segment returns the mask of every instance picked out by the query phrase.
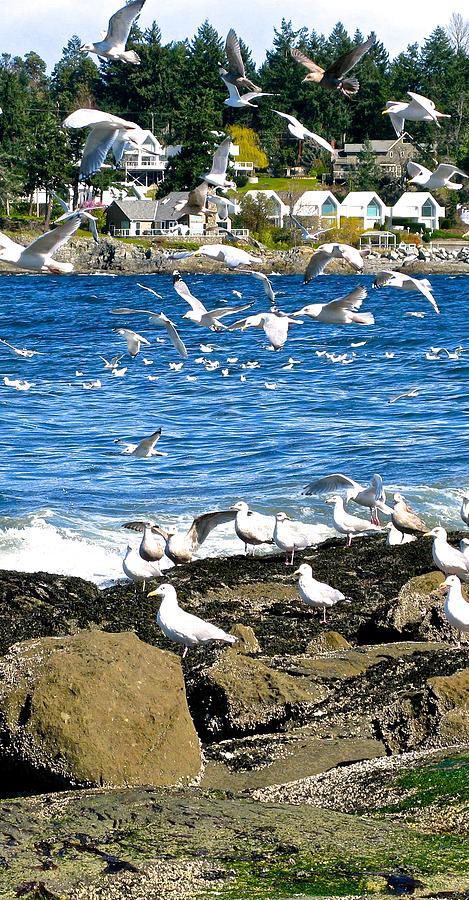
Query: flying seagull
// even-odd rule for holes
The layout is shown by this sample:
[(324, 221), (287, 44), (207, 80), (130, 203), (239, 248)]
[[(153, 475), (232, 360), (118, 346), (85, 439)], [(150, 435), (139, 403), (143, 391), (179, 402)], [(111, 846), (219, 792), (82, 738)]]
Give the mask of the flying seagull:
[(446, 188), (450, 190), (460, 190), (464, 185), (456, 183), (451, 180), (453, 176), (458, 175), (464, 178), (468, 178), (469, 176), (457, 167), (451, 164), (439, 164), (433, 173), (422, 165), (409, 160), (407, 164), (408, 175), (412, 176), (410, 182), (418, 185), (423, 188), (432, 189)]
[(94, 53), (103, 58), (111, 60), (120, 60), (124, 62), (139, 65), (141, 61), (137, 53), (132, 50), (124, 50), (133, 23), (143, 8), (145, 0), (132, 0), (121, 8), (110, 18), (106, 35), (101, 41), (85, 44), (80, 47), (80, 51)]
[(29, 359), (34, 357), (36, 355), (44, 355), (44, 353), (39, 351), (22, 348), (17, 348), (4, 339), (0, 339), (0, 344), (6, 346), (10, 352), (16, 356)]
[(231, 28), (228, 33), (225, 45), (225, 50), (229, 65), (229, 70), (225, 72), (224, 77), (225, 82), (233, 84), (238, 88), (245, 88), (249, 91), (254, 92), (258, 92), (262, 89), (253, 83), (246, 75), (239, 42), (235, 31)]
[(127, 455), (131, 455), (137, 458), (148, 458), (154, 456), (166, 456), (167, 453), (158, 451), (154, 448), (161, 436), (162, 431), (160, 427), (149, 436), (144, 438), (137, 443), (127, 443), (118, 438), (113, 443), (124, 445), (123, 454)]
[(390, 515), (392, 511), (386, 504), (386, 496), (381, 475), (373, 474), (369, 487), (365, 487), (351, 478), (340, 473), (335, 473), (319, 478), (305, 486), (304, 495), (322, 494), (339, 490), (346, 488), (346, 502), (352, 501), (370, 510), (370, 518), (373, 523), (379, 525), (378, 510)]
[(271, 303), (271, 304), (275, 304), (275, 293), (273, 289), (272, 284), (268, 277), (264, 273), (255, 271), (240, 269), (238, 267), (238, 274), (248, 275), (253, 277), (257, 280), (261, 282), (264, 290)]
[(74, 265), (68, 262), (61, 262), (53, 259), (53, 254), (61, 248), (79, 228), (83, 219), (82, 211), (77, 211), (68, 217), (53, 229), (44, 234), (25, 247), (13, 241), (8, 237), (0, 232), (0, 261), (8, 263), (18, 268), (47, 273), (64, 274), (73, 271)]
[(158, 624), (165, 637), (184, 646), (182, 658), (186, 656), (188, 649), (203, 644), (213, 641), (221, 641), (227, 643), (235, 643), (238, 639), (233, 635), (227, 633), (215, 625), (185, 611), (179, 606), (175, 588), (169, 584), (164, 584), (146, 596), (150, 597), (157, 596), (161, 597), (161, 603), (156, 618)]
[(235, 519), (237, 510), (230, 509), (205, 513), (195, 518), (187, 532), (178, 532), (175, 527), (165, 529), (159, 526), (154, 526), (165, 540), (165, 553), (174, 564), (190, 562), (194, 554), (215, 527)]
[[(186, 347), (181, 339), (173, 322), (162, 312), (157, 312), (146, 309), (128, 308), (116, 308), (111, 311), (113, 314), (126, 315), (137, 313), (147, 315), (151, 324), (163, 326), (166, 330), (171, 341), (180, 356), (187, 359), (188, 355)], [(160, 296), (152, 289), (138, 283), (138, 286), (158, 297)], [(146, 341), (147, 344), (151, 343)]]
[(252, 303), (231, 307), (226, 306), (212, 310), (208, 310), (200, 300), (193, 296), (188, 287), (176, 269), (173, 273), (173, 286), (178, 295), (192, 308), (182, 316), (183, 317), (213, 331), (224, 330), (227, 328), (220, 320), (224, 316), (235, 314), (250, 308)]
[[(100, 169), (104, 163), (109, 151), (112, 151), (116, 166), (120, 165), (127, 143), (136, 148), (141, 148), (147, 134), (136, 124), (100, 110), (83, 108), (77, 110), (67, 117), (62, 123), (64, 127), (82, 129), (90, 126), (91, 130), (84, 145), (82, 160), (80, 164), (79, 179), (83, 180), (88, 179)], [(146, 148), (145, 152), (153, 155), (157, 155)]]
[(368, 312), (362, 313), (358, 312), (364, 300), (367, 296), (367, 289), (361, 285), (359, 285), (345, 296), (327, 303), (319, 303), (306, 305), (299, 310), (292, 313), (293, 316), (306, 316), (320, 322), (337, 325), (346, 324), (373, 325), (375, 321), (372, 313)]
[[(99, 241), (96, 220), (88, 211), (81, 207), (77, 210), (80, 211), (83, 219), (87, 222), (93, 238), (96, 243), (99, 243)], [(51, 193), (64, 211), (64, 214), (55, 220), (55, 222), (63, 221), (73, 216), (74, 212), (70, 205), (65, 202), (58, 194), (52, 190)]]
[(224, 69), (220, 69), (220, 74), (229, 92), (229, 97), (224, 100), (225, 105), (232, 108), (239, 108), (252, 107), (257, 108), (257, 105), (251, 102), (253, 100), (265, 96), (272, 96), (272, 94), (258, 91), (251, 91), (240, 95), (237, 86), (226, 79), (226, 73)]
[(417, 279), (405, 274), (395, 271), (388, 271), (384, 270), (377, 274), (373, 283), (373, 288), (392, 287), (413, 292), (420, 292), (429, 302), (438, 315), (440, 311), (439, 308), (432, 294), (432, 287), (428, 279)]
[(293, 116), (275, 109), (271, 110), (288, 121), (288, 129), (291, 134), (300, 141), (310, 139), (319, 146), (335, 156), (336, 155), (336, 151), (332, 145), (325, 139), (319, 135), (310, 131), (297, 119)]
[(290, 52), (294, 59), (308, 69), (308, 74), (302, 81), (316, 83), (327, 89), (337, 90), (345, 96), (350, 97), (359, 91), (359, 82), (355, 77), (343, 78), (362, 58), (374, 43), (374, 38), (370, 38), (365, 42), (358, 45), (338, 59), (325, 70), (311, 60), (297, 48), (291, 48)]
[(226, 173), (229, 160), (230, 150), (232, 147), (232, 140), (228, 136), (215, 150), (212, 160), (212, 165), (210, 171), (203, 176), (205, 182), (209, 185), (215, 187), (222, 188), (235, 187), (234, 182), (226, 181)]
[(363, 258), (358, 250), (346, 244), (340, 244), (328, 243), (322, 245), (311, 257), (307, 265), (304, 276), (304, 283), (306, 284), (318, 275), (322, 273), (327, 264), (333, 259), (341, 259), (346, 261), (357, 271), (363, 270)]
[(437, 111), (434, 102), (422, 95), (410, 91), (406, 91), (411, 98), (411, 102), (395, 101), (387, 101), (385, 110), (381, 114), (389, 114), (393, 126), (397, 136), (401, 136), (404, 131), (405, 124), (405, 120), (416, 121), (433, 122), (439, 127), (441, 127), (437, 119), (451, 116)]
[[(144, 337), (130, 329), (121, 327), (119, 328), (112, 328), (113, 332), (119, 335), (125, 339), (128, 351), (132, 358), (137, 356), (140, 351), (142, 345), (150, 345), (150, 342)], [(114, 310), (111, 312), (124, 312), (124, 310)]]
[(224, 263), (228, 268), (235, 269), (242, 265), (250, 265), (248, 264), (259, 262), (259, 258), (238, 247), (225, 246), (222, 244), (210, 244), (208, 245), (202, 245), (192, 255), (203, 255)]
[(284, 345), (288, 336), (288, 329), (290, 324), (304, 324), (301, 320), (292, 318), (286, 313), (276, 308), (271, 311), (249, 316), (229, 326), (229, 330), (244, 330), (250, 327), (262, 328), (271, 345), (274, 350), (280, 350)]

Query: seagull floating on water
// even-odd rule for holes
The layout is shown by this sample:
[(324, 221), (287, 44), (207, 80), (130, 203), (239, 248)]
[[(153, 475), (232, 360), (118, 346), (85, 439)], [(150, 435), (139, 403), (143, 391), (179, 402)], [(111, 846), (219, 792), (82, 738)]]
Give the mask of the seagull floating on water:
[(314, 579), (311, 565), (304, 563), (292, 574), (299, 575), (298, 590), (301, 598), (305, 604), (314, 608), (318, 607), (322, 607), (323, 613), (322, 623), (326, 624), (326, 608), (330, 608), (340, 601), (345, 600), (345, 595), (338, 590), (326, 584)]
[(158, 624), (165, 637), (184, 646), (182, 658), (186, 656), (188, 649), (203, 644), (213, 641), (220, 641), (232, 644), (238, 640), (235, 636), (227, 633), (220, 628), (194, 615), (188, 613), (179, 606), (175, 588), (169, 584), (163, 584), (155, 590), (149, 593), (148, 597), (157, 596), (161, 597), (161, 603), (156, 618)]
[(113, 442), (124, 446), (122, 453), (126, 455), (131, 455), (137, 458), (148, 458), (154, 456), (166, 456), (167, 453), (156, 450), (155, 447), (161, 436), (162, 431), (160, 427), (153, 433), (136, 444), (134, 443), (127, 443), (118, 438)]
[(359, 44), (336, 60), (325, 70), (315, 63), (297, 48), (290, 48), (291, 56), (308, 70), (308, 74), (302, 81), (316, 83), (325, 89), (337, 90), (345, 96), (350, 97), (359, 91), (359, 81), (354, 77), (344, 77), (362, 58), (374, 44), (374, 38), (370, 38), (365, 42)]
[(328, 324), (341, 325), (357, 324), (362, 325), (373, 325), (375, 321), (373, 314), (369, 312), (362, 313), (358, 312), (364, 300), (367, 296), (367, 289), (361, 285), (359, 285), (347, 295), (338, 299), (324, 303), (309, 304), (292, 313), (293, 316), (297, 316), (304, 315), (317, 321)]
[(142, 10), (145, 0), (132, 0), (121, 8), (110, 18), (106, 35), (101, 41), (83, 44), (79, 49), (83, 52), (89, 52), (97, 54), (101, 58), (112, 60), (117, 60), (136, 65), (140, 65), (140, 58), (134, 50), (126, 50), (125, 46), (133, 23)]

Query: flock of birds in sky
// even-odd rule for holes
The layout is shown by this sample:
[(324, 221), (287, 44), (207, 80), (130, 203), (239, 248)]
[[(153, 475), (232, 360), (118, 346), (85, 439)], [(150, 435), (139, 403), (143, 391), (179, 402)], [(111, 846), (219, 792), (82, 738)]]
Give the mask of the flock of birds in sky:
[[(461, 632), (469, 632), (469, 605), (462, 596), (461, 581), (469, 582), (469, 539), (462, 540), (460, 551), (449, 544), (444, 527), (428, 528), (398, 492), (393, 495), (393, 506), (388, 506), (381, 476), (375, 474), (367, 488), (347, 476), (335, 473), (306, 485), (305, 494), (328, 494), (326, 502), (331, 505), (334, 529), (351, 543), (352, 537), (387, 530), (389, 545), (400, 544), (428, 534), (433, 537), (433, 560), (445, 576), (447, 621)], [(123, 563), (124, 572), (135, 584), (162, 575), (159, 563), (165, 557), (175, 564), (188, 563), (212, 530), (230, 521), (246, 549), (273, 543), (286, 554), (286, 565), (293, 565), (295, 551), (317, 546), (322, 537), (319, 526), (291, 520), (284, 511), (270, 517), (251, 510), (244, 501), (228, 509), (199, 515), (185, 533), (145, 521), (127, 522), (124, 528), (143, 533), (138, 551), (128, 547)], [(274, 351), (284, 347), (290, 326), (303, 323), (299, 316), (332, 325), (374, 325), (374, 315), (360, 310), (368, 292), (360, 284), (344, 297), (325, 303), (313, 303), (287, 314), (278, 308), (272, 284), (267, 275), (243, 268), (259, 261), (258, 257), (238, 247), (210, 243), (195, 251), (172, 254), (177, 259), (190, 255), (205, 255), (260, 281), (270, 302), (271, 310), (245, 317), (228, 326), (221, 320), (247, 310), (252, 304), (244, 303), (210, 310), (194, 295), (177, 270), (173, 274), (173, 288), (190, 309), (182, 317), (213, 331), (223, 332), (254, 327), (263, 329)], [(141, 147), (146, 133), (136, 124), (96, 109), (77, 109), (62, 124), (68, 128), (90, 128), (80, 165), (80, 179), (88, 179), (102, 167), (110, 151), (119, 166), (126, 147)], [(20, 269), (59, 274), (72, 272), (73, 264), (54, 260), (54, 255), (85, 222), (90, 226), (95, 241), (99, 241), (94, 217), (85, 209), (72, 210), (58, 197), (65, 211), (54, 228), (25, 247), (0, 234), (0, 260)], [(188, 648), (216, 639), (232, 644), (237, 638), (179, 608), (174, 586), (165, 583), (149, 594), (162, 598), (156, 621), (166, 636)], [(303, 81), (352, 97), (359, 89), (359, 81), (349, 73), (373, 45), (372, 37), (335, 61), (325, 71), (297, 48), (291, 48), (292, 57), (309, 71)], [(125, 49), (130, 30), (146, 0), (132, 0), (112, 16), (104, 40), (84, 44), (80, 50), (97, 54), (100, 58), (137, 65), (141, 62), (135, 51)], [(239, 109), (256, 105), (251, 101), (268, 95), (247, 77), (236, 32), (230, 28), (225, 47), (229, 67), (219, 71), (229, 93), (225, 105)], [(215, 151), (211, 170), (189, 194), (188, 206), (203, 212), (209, 200), (223, 208), (224, 199), (216, 193), (232, 186), (226, 177), (231, 141), (227, 137)], [(388, 101), (383, 112), (389, 116), (397, 135), (403, 134), (406, 120), (439, 124), (448, 115), (437, 111), (432, 100), (410, 91), (410, 102)], [(322, 608), (325, 623), (327, 609), (346, 599), (338, 589), (314, 580), (312, 567), (304, 562), (297, 571), (299, 596), (308, 606)], [(363, 269), (363, 255), (350, 245), (326, 242), (310, 258), (303, 278), (306, 284), (322, 273), (332, 259), (346, 260), (357, 273)], [(423, 295), (436, 313), (440, 312), (427, 279), (416, 279), (400, 272), (382, 271), (375, 277), (374, 288), (390, 287)], [(408, 169), (415, 185), (458, 189), (462, 186), (450, 180), (456, 175), (468, 177), (453, 165), (441, 163), (434, 172), (412, 161)], [(161, 311), (125, 307), (111, 311), (118, 316), (146, 315), (151, 324), (163, 327), (178, 354), (185, 359), (189, 355), (174, 323)], [(272, 110), (287, 121), (289, 132), (300, 141), (311, 140), (334, 155), (335, 149), (325, 138), (310, 131), (291, 114)], [(125, 444), (123, 452), (140, 459), (164, 454), (155, 448), (162, 433), (159, 429), (136, 444)], [(135, 357), (149, 340), (127, 327), (113, 329), (125, 341), (129, 355)], [(370, 522), (350, 513), (344, 506), (350, 501), (370, 511)], [(38, 351), (16, 348), (3, 338), (0, 343), (16, 355), (30, 358)], [(464, 497), (460, 516), (469, 527), (469, 496)], [(116, 375), (120, 357), (104, 363)], [(378, 516), (390, 516), (390, 522), (384, 527)], [(152, 288), (139, 286), (161, 300)]]

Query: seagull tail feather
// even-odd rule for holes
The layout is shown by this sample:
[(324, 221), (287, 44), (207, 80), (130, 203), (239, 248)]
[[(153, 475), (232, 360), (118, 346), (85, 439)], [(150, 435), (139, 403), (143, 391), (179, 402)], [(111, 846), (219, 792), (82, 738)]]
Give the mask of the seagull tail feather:
[(362, 313), (355, 313), (353, 317), (353, 322), (357, 324), (366, 325), (371, 325), (375, 324), (375, 319), (372, 313), (368, 312)]

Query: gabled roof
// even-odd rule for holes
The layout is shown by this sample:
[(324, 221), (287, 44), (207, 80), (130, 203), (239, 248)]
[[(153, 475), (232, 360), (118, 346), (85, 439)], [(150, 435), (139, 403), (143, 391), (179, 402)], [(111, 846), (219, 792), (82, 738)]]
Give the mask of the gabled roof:
[(410, 191), (402, 194), (401, 196), (392, 208), (395, 215), (397, 211), (402, 210), (402, 211), (416, 208), (420, 210), (427, 200), (431, 200), (434, 205), (436, 213), (441, 216), (444, 216), (445, 208), (440, 206), (435, 198), (429, 191)]
[(158, 204), (157, 200), (147, 200), (125, 199), (123, 200), (115, 200), (112, 205), (117, 206), (129, 221), (154, 221)]
[(176, 220), (186, 214), (185, 208), (187, 205), (189, 195), (189, 191), (172, 191), (158, 202), (157, 216), (159, 221), (170, 220)]
[(363, 191), (353, 191), (348, 193), (342, 202), (342, 205), (364, 206), (371, 202), (374, 199), (378, 200), (381, 205), (385, 205), (377, 193), (372, 191), (367, 192)]
[(288, 209), (290, 204), (282, 198), (282, 194), (286, 197), (288, 197), (288, 192), (280, 191), (276, 191), (272, 189), (251, 189), (245, 192), (244, 196), (253, 196), (255, 197), (259, 194), (264, 195), (268, 199), (276, 199), (282, 205)]
[[(385, 153), (392, 149), (397, 143), (401, 142), (405, 143), (405, 138), (411, 138), (407, 143), (412, 144), (413, 142), (411, 137), (406, 131), (403, 134), (396, 138), (383, 140), (371, 140), (370, 142), (371, 150), (377, 153)], [(358, 154), (362, 152), (364, 148), (364, 143), (345, 143), (343, 150), (346, 154)]]

